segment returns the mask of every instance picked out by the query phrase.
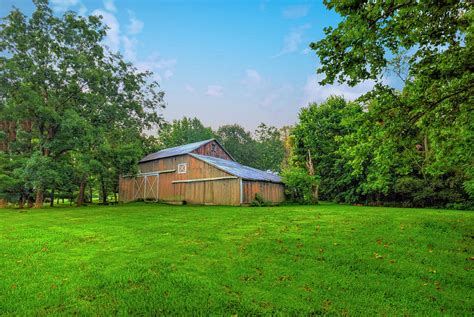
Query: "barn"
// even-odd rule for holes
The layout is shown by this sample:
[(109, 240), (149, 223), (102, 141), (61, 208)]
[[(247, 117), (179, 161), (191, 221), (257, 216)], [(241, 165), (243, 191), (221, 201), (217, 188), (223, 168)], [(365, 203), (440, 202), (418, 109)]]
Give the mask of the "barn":
[(277, 204), (284, 201), (284, 186), (280, 177), (274, 174), (239, 164), (232, 157), (218, 141), (214, 139), (203, 141), (166, 149), (145, 156), (139, 163), (139, 175), (119, 177), (119, 198), (122, 203), (137, 200), (149, 200), (173, 203), (201, 204), (206, 205), (243, 205), (250, 204), (258, 192), (266, 201)]

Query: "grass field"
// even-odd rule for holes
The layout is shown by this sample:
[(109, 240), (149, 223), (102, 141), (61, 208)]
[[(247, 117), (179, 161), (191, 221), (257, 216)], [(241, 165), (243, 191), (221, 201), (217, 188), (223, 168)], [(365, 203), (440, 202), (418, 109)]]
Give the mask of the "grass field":
[(474, 306), (474, 213), (458, 211), (343, 206), (332, 204), (254, 208), (247, 207), (173, 206), (137, 203), (119, 206), (98, 206), (20, 211), (11, 209), (0, 210), (0, 314), (31, 315), (55, 314), (108, 315), (112, 314), (235, 315), (280, 314), (285, 315), (333, 314), (344, 315), (472, 315)]

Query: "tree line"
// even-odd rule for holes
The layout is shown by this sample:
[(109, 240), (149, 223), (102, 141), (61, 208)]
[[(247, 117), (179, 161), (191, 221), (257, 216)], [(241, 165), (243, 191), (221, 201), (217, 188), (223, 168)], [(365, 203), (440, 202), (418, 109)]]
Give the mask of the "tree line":
[(285, 129), (280, 129), (262, 123), (252, 132), (237, 124), (231, 124), (223, 125), (214, 130), (210, 127), (206, 127), (198, 118), (194, 118), (182, 117), (184, 118), (163, 123), (156, 136), (153, 136), (148, 139), (147, 152), (151, 153), (162, 149), (205, 140), (214, 138), (218, 140), (233, 157), (239, 163), (259, 169), (275, 172), (280, 172), (285, 154), (284, 141), (283, 134)]
[[(287, 182), (290, 186), (290, 194), (299, 201), (314, 202), (321, 198), (349, 203), (384, 204), (408, 206), (435, 206), (457, 208), (473, 208), (474, 190), (474, 60), (473, 39), (474, 12), (472, 1), (443, 1), (434, 3), (430, 1), (377, 1), (373, 2), (327, 1), (326, 6), (340, 14), (343, 20), (335, 27), (326, 27), (324, 39), (310, 45), (319, 57), (318, 73), (324, 75), (321, 84), (345, 83), (352, 86), (368, 80), (374, 82), (374, 88), (355, 102), (347, 102), (340, 98), (329, 98), (325, 103), (311, 105), (300, 112), (299, 120), (291, 135), (290, 169), (286, 171)], [(402, 89), (393, 89), (384, 78), (388, 74), (402, 82)]]

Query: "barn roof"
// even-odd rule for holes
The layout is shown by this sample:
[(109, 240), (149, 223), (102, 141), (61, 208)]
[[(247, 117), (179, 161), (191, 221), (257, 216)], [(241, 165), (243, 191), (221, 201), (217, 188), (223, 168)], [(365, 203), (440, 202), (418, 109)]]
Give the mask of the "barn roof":
[(227, 160), (209, 156), (202, 155), (191, 153), (188, 154), (211, 165), (217, 168), (236, 176), (247, 180), (266, 181), (280, 183), (282, 182), (281, 177), (277, 175), (240, 164), (234, 161)]
[(153, 153), (150, 154), (141, 159), (140, 162), (141, 163), (148, 161), (180, 155), (187, 154), (195, 150), (201, 146), (210, 142), (214, 140), (215, 139), (208, 139), (210, 140), (206, 140), (175, 147), (164, 149), (160, 151)]

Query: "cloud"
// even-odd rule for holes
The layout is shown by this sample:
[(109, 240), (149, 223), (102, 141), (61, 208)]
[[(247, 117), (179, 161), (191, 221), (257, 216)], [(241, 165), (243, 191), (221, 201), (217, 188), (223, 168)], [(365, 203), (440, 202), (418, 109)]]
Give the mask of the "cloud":
[(294, 90), (293, 86), (288, 84), (283, 84), (268, 91), (266, 95), (265, 95), (260, 103), (260, 107), (265, 108), (273, 109), (275, 110), (276, 109), (275, 104), (276, 103), (292, 94)]
[(351, 87), (345, 84), (337, 85), (339, 84), (321, 86), (318, 82), (323, 78), (319, 75), (312, 75), (308, 77), (306, 82), (303, 88), (303, 97), (302, 104), (306, 106), (307, 105), (314, 102), (319, 103), (323, 102), (329, 97), (333, 95), (338, 96), (343, 96), (347, 100), (354, 100), (372, 89), (375, 84), (375, 82), (371, 80), (366, 81), (354, 87)]
[(284, 41), (283, 47), (279, 53), (275, 56), (273, 57), (276, 57), (297, 51), (302, 41), (302, 37), (305, 30), (309, 29), (311, 26), (310, 24), (307, 24), (300, 26), (291, 30), (290, 33), (285, 36)]
[(124, 54), (125, 59), (126, 59), (133, 62), (137, 60), (136, 53), (136, 47), (138, 43), (136, 39), (128, 37), (129, 36), (123, 36), (122, 39)]
[(103, 2), (105, 9), (111, 12), (115, 12), (117, 11), (116, 7), (114, 3), (114, 0), (104, 0)]
[(77, 10), (79, 15), (85, 15), (87, 9), (85, 6), (81, 1), (77, 0), (51, 0), (50, 2), (54, 11), (60, 13), (70, 10), (75, 9)]
[(257, 86), (261, 84), (262, 84), (263, 80), (262, 76), (254, 69), (248, 69), (245, 71), (245, 75), (242, 81), (243, 84), (249, 86)]
[(305, 48), (300, 52), (305, 55), (311, 54), (310, 53), (312, 50), (308, 47)]
[(171, 78), (174, 74), (171, 70), (167, 69), (169, 70), (166, 70), (164, 74), (164, 78), (167, 80)]
[(188, 84), (186, 85), (185, 86), (185, 90), (188, 92), (193, 93), (195, 92), (195, 88), (192, 86)]
[(206, 93), (206, 95), (214, 97), (221, 96), (223, 95), (223, 87), (218, 85), (208, 85)]
[(173, 58), (169, 59), (162, 58), (158, 53), (154, 53), (150, 55), (147, 58), (136, 63), (137, 68), (143, 67), (142, 68), (146, 67), (154, 69), (169, 69), (173, 68), (176, 64), (177, 60)]
[[(177, 60), (173, 58), (169, 59), (162, 58), (158, 53), (154, 53), (143, 59), (132, 61), (139, 71), (143, 72), (146, 71), (152, 71), (154, 74), (154, 79), (159, 82), (161, 82), (163, 78), (166, 80), (170, 79), (174, 73), (173, 71), (176, 64), (177, 64)], [(162, 76), (159, 74), (165, 74)]]
[(105, 37), (104, 44), (109, 47), (110, 51), (116, 52), (119, 50), (120, 44), (120, 25), (117, 19), (113, 14), (108, 12), (101, 9), (97, 9), (92, 12), (92, 15), (98, 15), (102, 16), (102, 20), (109, 28), (107, 31), (107, 36)]
[(287, 19), (296, 19), (304, 17), (308, 15), (310, 7), (309, 5), (292, 5), (294, 6), (289, 6), (283, 9), (282, 12), (282, 16)]
[(129, 11), (129, 24), (127, 27), (127, 32), (132, 35), (137, 34), (141, 32), (144, 26), (144, 22), (136, 18), (133, 12)]

